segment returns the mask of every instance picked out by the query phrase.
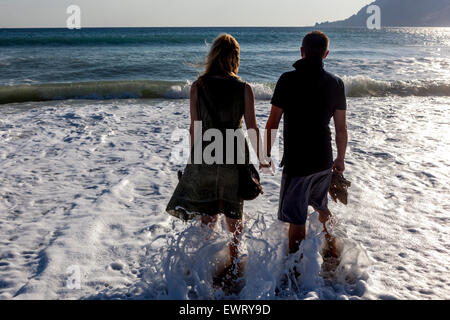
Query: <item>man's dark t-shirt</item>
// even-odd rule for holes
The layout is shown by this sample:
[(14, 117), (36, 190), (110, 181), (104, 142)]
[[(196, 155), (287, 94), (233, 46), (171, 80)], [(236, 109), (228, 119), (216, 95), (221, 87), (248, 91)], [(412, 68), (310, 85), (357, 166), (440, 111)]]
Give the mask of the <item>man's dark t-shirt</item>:
[(285, 167), (284, 172), (293, 176), (306, 176), (329, 169), (333, 164), (333, 158), (331, 142), (330, 121), (337, 109), (346, 110), (346, 100), (344, 84), (341, 79), (323, 70), (323, 63), (322, 59), (305, 58), (298, 61), (293, 65), (296, 70), (284, 73), (280, 78), (276, 86), (271, 104), (284, 110), (284, 153), (283, 162)]

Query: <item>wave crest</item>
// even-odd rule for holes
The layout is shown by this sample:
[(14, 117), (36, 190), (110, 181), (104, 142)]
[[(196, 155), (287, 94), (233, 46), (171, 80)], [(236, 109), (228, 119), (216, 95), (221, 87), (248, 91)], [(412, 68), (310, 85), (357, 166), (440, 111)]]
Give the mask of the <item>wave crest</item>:
[[(124, 80), (124, 81), (83, 82), (77, 83), (37, 84), (9, 86), (0, 86), (0, 104), (23, 102), (76, 99), (92, 99), (96, 100), (119, 99), (189, 99), (191, 82), (183, 81)], [(346, 93), (348, 97), (372, 97), (395, 96), (450, 96), (450, 82), (446, 81), (423, 80), (399, 81), (376, 80), (365, 76), (344, 76), (343, 80), (346, 87)], [(276, 83), (251, 83), (257, 100), (270, 100)]]
[(425, 80), (395, 81), (377, 80), (364, 76), (344, 76), (343, 78), (346, 88), (346, 94), (350, 97), (371, 97), (394, 96), (450, 96), (450, 83), (445, 81)]

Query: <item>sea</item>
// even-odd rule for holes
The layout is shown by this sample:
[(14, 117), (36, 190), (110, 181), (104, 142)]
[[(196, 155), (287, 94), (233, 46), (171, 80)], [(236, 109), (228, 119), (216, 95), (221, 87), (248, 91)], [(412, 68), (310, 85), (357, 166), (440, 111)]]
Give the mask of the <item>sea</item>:
[[(348, 102), (349, 144), (345, 175), (351, 182), (348, 206), (329, 201), (335, 222), (329, 228), (338, 241), (339, 257), (331, 260), (325, 253), (324, 234), (315, 212), (311, 209), (307, 236), (297, 257), (287, 256), (287, 226), (277, 220), (281, 168), (261, 176), (265, 193), (256, 200), (245, 203), (244, 229), (241, 242), (242, 259), (246, 266), (238, 290), (214, 287), (213, 278), (226, 261), (225, 247), (230, 236), (222, 218), (214, 231), (203, 229), (198, 220), (184, 223), (165, 213), (165, 207), (177, 184), (177, 171), (183, 169), (186, 145), (189, 125), (189, 86), (201, 74), (210, 45), (219, 34), (227, 32), (236, 38), (241, 48), (240, 77), (251, 85), (255, 93), (258, 125), (263, 128), (270, 112), (270, 99), (278, 78), (298, 60), (303, 36), (315, 28), (84, 28), (79, 30), (57, 29), (0, 29), (0, 299), (195, 299), (450, 299), (450, 28), (383, 28), (379, 30), (360, 28), (322, 29), (330, 37), (330, 52), (324, 67), (344, 80)], [(279, 163), (283, 142), (281, 133), (274, 161)], [(292, 276), (294, 268), (301, 273)]]

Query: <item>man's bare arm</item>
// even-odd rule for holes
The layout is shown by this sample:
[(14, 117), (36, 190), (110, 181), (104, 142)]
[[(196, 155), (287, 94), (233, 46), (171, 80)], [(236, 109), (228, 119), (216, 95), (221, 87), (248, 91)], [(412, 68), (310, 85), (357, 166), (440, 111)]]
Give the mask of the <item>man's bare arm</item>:
[(271, 112), (268, 120), (266, 126), (265, 134), (266, 152), (266, 156), (269, 157), (271, 156), (271, 152), (273, 144), (274, 144), (276, 137), (277, 129), (278, 131), (280, 121), (283, 114), (283, 109), (279, 108), (275, 106), (272, 106)]
[(345, 158), (348, 140), (348, 136), (346, 120), (346, 110), (336, 110), (334, 114), (334, 120), (336, 136), (337, 153), (337, 157), (335, 161), (333, 166), (333, 170), (339, 173), (343, 173), (345, 170), (345, 161), (344, 163)]

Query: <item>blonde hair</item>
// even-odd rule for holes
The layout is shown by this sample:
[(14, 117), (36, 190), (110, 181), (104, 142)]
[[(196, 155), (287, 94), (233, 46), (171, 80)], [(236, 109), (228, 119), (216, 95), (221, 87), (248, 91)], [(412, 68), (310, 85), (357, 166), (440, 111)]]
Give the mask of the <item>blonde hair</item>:
[(215, 75), (235, 78), (239, 79), (238, 75), (240, 54), (240, 48), (239, 44), (234, 37), (228, 34), (222, 34), (217, 37), (212, 45), (206, 60), (204, 73), (199, 77), (200, 81), (204, 76), (211, 75)]

